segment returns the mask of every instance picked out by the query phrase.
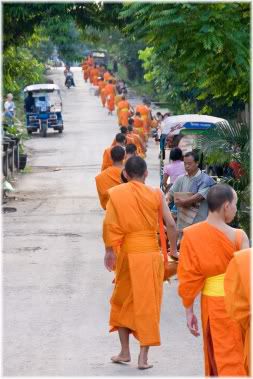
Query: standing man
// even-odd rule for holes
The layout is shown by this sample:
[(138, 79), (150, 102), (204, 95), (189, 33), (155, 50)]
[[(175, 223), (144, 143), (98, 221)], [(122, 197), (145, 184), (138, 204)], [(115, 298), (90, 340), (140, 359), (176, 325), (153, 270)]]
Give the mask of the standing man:
[(127, 127), (128, 125), (128, 118), (130, 114), (130, 103), (127, 101), (125, 96), (122, 96), (120, 101), (118, 102), (117, 106), (118, 112), (117, 110), (118, 118), (118, 123), (120, 126), (124, 126)]
[(244, 350), (244, 365), (247, 375), (251, 377), (251, 349), (250, 347), (251, 343), (250, 339), (251, 335), (250, 331), (251, 317), (251, 275), (250, 277), (251, 269), (251, 257), (253, 250), (251, 249), (246, 249), (235, 253), (227, 268), (224, 281), (225, 301), (226, 308), (228, 315), (240, 325), (243, 338)]
[(237, 194), (228, 184), (217, 184), (210, 189), (207, 196), (209, 212), (207, 220), (184, 229), (183, 237), (181, 242), (179, 263), (177, 272), (179, 281), (179, 293), (186, 311), (186, 319), (189, 330), (195, 336), (199, 336), (198, 321), (193, 309), (195, 299), (201, 292), (201, 314), (204, 343), (205, 371), (205, 376), (245, 376), (246, 372), (243, 363), (243, 344), (240, 326), (227, 315), (224, 299), (224, 276), (229, 263), (233, 257), (235, 251), (249, 247), (249, 242), (247, 236), (243, 230), (233, 228), (229, 226), (236, 214), (237, 208)]
[(177, 213), (177, 226), (180, 239), (184, 228), (191, 225), (206, 220), (208, 213), (208, 208), (206, 198), (209, 190), (216, 182), (206, 174), (201, 172), (198, 166), (199, 164), (199, 155), (195, 152), (187, 152), (184, 157), (184, 165), (186, 174), (178, 177), (172, 186), (169, 191), (169, 198), (170, 202), (174, 200), (174, 202), (178, 210)]
[(96, 184), (101, 206), (104, 209), (106, 209), (106, 205), (109, 199), (108, 190), (113, 187), (117, 185), (121, 184), (121, 173), (123, 169), (123, 162), (125, 155), (125, 151), (123, 147), (119, 146), (116, 146), (111, 149), (111, 153), (112, 165), (103, 171), (95, 177)]
[(107, 102), (108, 114), (112, 115), (113, 110), (114, 112), (115, 106), (115, 101), (116, 91), (115, 86), (112, 82), (112, 80), (109, 80), (109, 82), (105, 87), (105, 92), (104, 90), (107, 100)]
[[(118, 331), (121, 347), (120, 353), (110, 359), (114, 362), (130, 362), (129, 335), (133, 334), (140, 343), (140, 351), (138, 362), (138, 369), (147, 369), (152, 367), (148, 362), (148, 356), (149, 346), (160, 346), (160, 335), (159, 326), (164, 269), (162, 255), (158, 244), (157, 233), (159, 207), (161, 207), (172, 251), (176, 254), (176, 227), (166, 203), (165, 198), (161, 201), (161, 192), (145, 185), (145, 180), (148, 174), (145, 161), (139, 157), (132, 157), (126, 162), (125, 171), (129, 182), (113, 188), (109, 191), (110, 197), (107, 205), (103, 228), (103, 235), (105, 246), (105, 256), (104, 260), (106, 268), (110, 271), (116, 269), (115, 287), (111, 298), (110, 331)], [(121, 246), (116, 256), (114, 252), (117, 246)]]
[[(112, 166), (113, 162), (111, 158), (111, 151), (113, 146), (111, 146), (104, 150), (103, 156), (103, 160), (101, 170), (102, 171), (111, 166)], [(125, 148), (126, 142), (126, 137), (124, 134), (120, 133), (118, 133), (115, 138), (115, 144), (114, 146), (120, 146), (124, 148)]]
[(14, 102), (13, 100), (13, 96), (10, 92), (7, 96), (7, 98), (4, 104), (4, 116), (11, 122), (13, 122), (13, 117), (14, 119), (16, 107)]

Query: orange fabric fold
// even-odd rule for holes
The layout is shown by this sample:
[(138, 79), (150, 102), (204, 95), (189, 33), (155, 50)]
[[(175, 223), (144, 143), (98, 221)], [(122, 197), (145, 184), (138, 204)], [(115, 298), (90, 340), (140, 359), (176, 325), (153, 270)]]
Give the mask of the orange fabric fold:
[(119, 242), (121, 246), (117, 255), (115, 287), (111, 298), (110, 331), (114, 331), (121, 327), (129, 328), (142, 346), (160, 345), (160, 334), (159, 327), (163, 277), (163, 259), (158, 245), (157, 234), (159, 199), (157, 191), (139, 182), (132, 181), (109, 190), (110, 197), (107, 205), (103, 228), (103, 237), (106, 246), (117, 246)]
[(225, 303), (227, 312), (231, 318), (237, 321), (240, 325), (243, 337), (244, 349), (244, 366), (248, 376), (251, 376), (251, 370), (250, 357), (251, 357), (250, 340), (251, 300), (250, 288), (251, 280), (250, 273), (252, 249), (246, 249), (235, 253), (234, 257), (230, 262), (225, 275), (224, 285), (225, 295)]
[[(204, 221), (186, 228), (185, 227), (183, 237), (180, 247), (180, 256), (178, 268), (179, 289), (178, 290), (185, 307), (191, 306), (194, 300), (201, 291), (204, 286), (205, 279), (214, 276), (219, 275), (224, 273), (230, 261), (233, 257), (233, 253), (238, 249), (238, 243), (230, 241), (221, 231)], [(217, 370), (219, 376), (245, 376), (246, 374), (243, 363), (243, 346), (242, 337), (239, 325), (228, 316), (225, 307), (224, 297), (218, 297), (201, 295), (201, 313), (204, 345), (205, 367), (205, 374), (210, 377), (211, 371), (211, 366), (208, 357), (208, 349), (209, 345), (207, 335), (208, 328), (210, 327), (210, 333), (213, 346), (213, 352)], [(241, 234), (238, 230), (237, 235)]]
[(104, 209), (106, 209), (106, 205), (108, 201), (109, 197), (109, 195), (108, 190), (113, 187), (117, 185), (121, 184), (121, 172), (123, 168), (124, 167), (119, 167), (111, 166), (104, 170), (98, 175), (95, 178), (96, 184), (101, 206)]

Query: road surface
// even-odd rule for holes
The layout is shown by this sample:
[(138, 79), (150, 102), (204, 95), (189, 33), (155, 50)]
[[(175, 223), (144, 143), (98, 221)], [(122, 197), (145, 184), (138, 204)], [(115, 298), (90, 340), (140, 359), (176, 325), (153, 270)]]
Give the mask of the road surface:
[[(108, 334), (109, 300), (112, 289), (112, 274), (106, 271), (103, 265), (103, 247), (101, 235), (103, 212), (100, 208), (96, 192), (94, 177), (100, 169), (102, 152), (111, 142), (117, 130), (116, 116), (108, 116), (107, 111), (101, 107), (99, 99), (91, 94), (90, 85), (84, 83), (79, 68), (75, 71), (76, 88), (65, 89), (63, 85), (63, 72), (59, 69), (54, 71), (51, 77), (61, 87), (64, 107), (63, 113), (65, 129), (63, 134), (49, 133), (46, 139), (35, 134), (26, 144), (30, 155), (27, 172), (19, 175), (15, 197), (7, 206), (17, 207), (17, 212), (3, 215), (4, 231), (4, 243), (3, 274), (4, 282), (3, 305), (3, 375), (8, 376), (184, 376), (200, 376), (203, 372), (202, 346), (201, 339), (197, 339), (190, 335), (186, 327), (183, 308), (177, 294), (177, 280), (172, 280), (171, 284), (165, 284), (161, 321), (162, 346), (151, 348), (149, 362), (154, 364), (154, 368), (144, 372), (136, 369), (138, 350), (138, 343), (131, 339), (132, 363), (128, 365), (118, 365), (110, 362), (110, 357), (119, 352), (117, 333)], [(148, 183), (159, 187), (159, 171), (158, 146), (150, 140), (147, 160), (149, 171)]]

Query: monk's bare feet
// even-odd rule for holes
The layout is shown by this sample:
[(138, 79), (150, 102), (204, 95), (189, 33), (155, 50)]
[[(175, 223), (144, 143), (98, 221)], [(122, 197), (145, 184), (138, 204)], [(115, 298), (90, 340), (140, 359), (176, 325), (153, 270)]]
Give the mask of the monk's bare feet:
[(179, 253), (178, 252), (175, 254), (171, 254), (169, 251), (169, 256), (172, 260), (177, 261), (178, 261), (179, 257)]
[(140, 355), (139, 354), (138, 361), (138, 369), (142, 370), (149, 369), (153, 367), (153, 365), (148, 364), (147, 359), (144, 357)]
[(119, 355), (111, 357), (111, 361), (114, 363), (127, 363), (131, 361), (131, 359), (130, 354), (124, 354), (120, 353)]

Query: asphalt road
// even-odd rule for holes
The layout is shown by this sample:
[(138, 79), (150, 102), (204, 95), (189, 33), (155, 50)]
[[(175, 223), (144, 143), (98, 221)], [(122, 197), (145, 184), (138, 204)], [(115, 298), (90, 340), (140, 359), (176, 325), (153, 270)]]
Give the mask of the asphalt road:
[[(109, 300), (112, 289), (112, 274), (106, 271), (103, 265), (103, 247), (101, 235), (103, 212), (100, 208), (96, 192), (94, 177), (100, 169), (102, 152), (111, 142), (117, 131), (116, 116), (108, 116), (106, 110), (101, 107), (99, 99), (91, 94), (90, 85), (83, 82), (80, 70), (75, 71), (76, 88), (65, 89), (63, 85), (64, 78), (61, 70), (55, 70), (51, 77), (62, 89), (65, 129), (63, 134), (49, 133), (46, 139), (35, 134), (26, 144), (29, 152), (28, 171), (20, 175), (16, 187), (15, 200), (10, 201), (8, 206), (17, 208), (17, 212), (3, 215), (4, 236), (3, 245), (4, 254), (3, 259), (3, 376), (191, 376), (203, 375), (202, 341), (190, 335), (186, 327), (184, 311), (177, 293), (177, 283), (175, 279), (164, 285), (164, 295), (161, 322), (162, 346), (150, 349), (150, 363), (154, 363), (154, 368), (144, 372), (136, 369), (138, 350), (138, 343), (132, 338), (132, 363), (127, 365), (119, 365), (110, 363), (110, 357), (119, 351), (117, 333), (108, 334)], [(159, 173), (158, 146), (150, 140), (147, 160), (149, 171), (148, 183), (159, 187)]]

